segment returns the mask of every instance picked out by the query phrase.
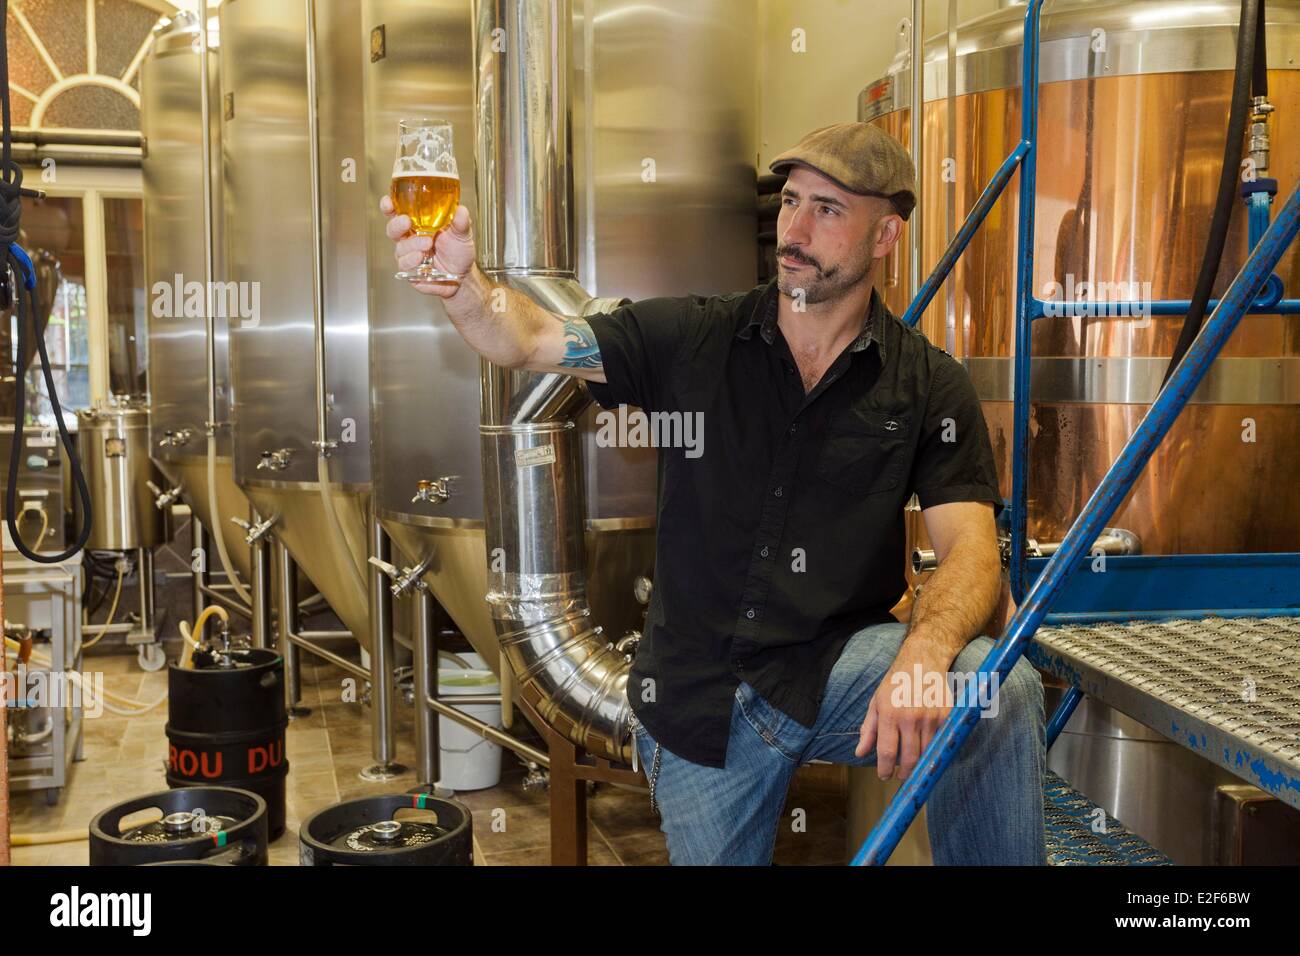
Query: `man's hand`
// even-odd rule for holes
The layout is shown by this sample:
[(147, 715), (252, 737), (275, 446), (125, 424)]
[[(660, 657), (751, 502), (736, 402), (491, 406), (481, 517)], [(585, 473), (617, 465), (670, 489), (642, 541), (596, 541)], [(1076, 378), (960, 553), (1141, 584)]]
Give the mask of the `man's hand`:
[[(380, 210), (387, 218), (386, 235), (395, 242), (395, 257), (400, 269), (406, 271), (415, 269), (432, 249), (434, 266), (444, 271), (463, 276), (470, 272), (475, 263), (476, 253), (469, 212), (464, 205), (459, 205), (450, 225), (435, 237), (414, 235), (411, 231), (411, 219), (405, 215), (396, 215), (390, 196), (386, 194), (380, 200)], [(411, 283), (416, 290), (446, 299), (456, 295), (461, 284), (453, 282)]]
[(953, 704), (947, 672), (956, 655), (940, 648), (920, 646), (909, 647), (906, 641), (890, 669), (883, 678), (871, 700), (854, 755), (862, 757), (876, 750), (878, 777), (885, 781), (896, 774), (901, 781), (909, 776), (920, 756), (946, 718)]
[(923, 509), (923, 517), (940, 565), (925, 585), (912, 610), (908, 633), (891, 667), (873, 695), (855, 753), (859, 758), (876, 749), (878, 775), (885, 780), (897, 773), (901, 780), (909, 775), (954, 704), (947, 672), (960, 652), (990, 618), (1001, 588), (993, 505), (978, 501), (948, 503)]

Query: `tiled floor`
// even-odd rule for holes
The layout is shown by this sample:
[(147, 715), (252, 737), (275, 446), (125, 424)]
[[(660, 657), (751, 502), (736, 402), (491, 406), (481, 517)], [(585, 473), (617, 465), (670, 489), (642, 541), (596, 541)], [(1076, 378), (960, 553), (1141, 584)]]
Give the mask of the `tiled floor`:
[[(330, 804), (364, 795), (405, 792), (416, 784), (411, 770), (391, 782), (372, 783), (359, 779), (358, 772), (372, 764), (368, 710), (363, 704), (340, 701), (342, 670), (304, 657), (303, 696), (313, 713), (290, 723), (285, 744), (289, 762), (286, 833), (271, 846), (272, 865), (296, 865), (298, 822)], [(11, 802), (14, 834), (64, 830), (86, 831), (90, 819), (102, 809), (132, 796), (166, 789), (164, 774), (166, 704), (147, 715), (129, 718), (106, 715), (85, 722), (85, 761), (72, 766), (70, 783), (56, 807), (47, 807), (41, 792), (15, 793)], [(475, 858), (479, 865), (545, 865), (549, 863), (549, 797), (545, 790), (524, 789), (525, 767), (506, 750), (501, 783), (490, 789), (456, 794), (474, 812)], [(816, 765), (800, 769), (790, 793), (786, 821), (793, 806), (806, 810), (804, 829), (782, 825), (774, 861), (782, 865), (839, 864), (845, 862), (845, 768)], [(664, 840), (645, 792), (601, 783), (589, 792), (588, 860), (591, 865), (658, 865), (668, 863)], [(90, 657), (86, 669), (104, 671), (106, 688), (139, 700), (154, 700), (166, 690), (166, 672), (142, 673), (133, 656), (115, 654)], [(13, 848), (13, 863), (22, 865), (87, 864), (87, 842), (74, 842)], [(410, 706), (398, 705), (397, 758), (402, 764), (413, 765)], [(510, 732), (538, 744), (538, 736), (519, 718)]]

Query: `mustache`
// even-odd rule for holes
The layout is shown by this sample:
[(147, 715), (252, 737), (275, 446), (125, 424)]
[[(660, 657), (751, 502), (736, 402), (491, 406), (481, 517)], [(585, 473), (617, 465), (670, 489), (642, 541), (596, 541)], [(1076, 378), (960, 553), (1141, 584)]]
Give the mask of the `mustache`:
[(799, 262), (813, 266), (820, 274), (824, 271), (820, 263), (812, 257), (793, 247), (787, 246), (778, 246), (776, 253), (778, 257), (787, 257)]

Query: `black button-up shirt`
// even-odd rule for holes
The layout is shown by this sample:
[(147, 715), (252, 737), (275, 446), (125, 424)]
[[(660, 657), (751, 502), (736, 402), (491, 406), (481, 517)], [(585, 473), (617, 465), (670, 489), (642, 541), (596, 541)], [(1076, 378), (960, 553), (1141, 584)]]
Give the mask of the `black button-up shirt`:
[(807, 395), (794, 359), (777, 323), (779, 294), (774, 280), (742, 294), (645, 299), (588, 319), (600, 349), (607, 384), (587, 383), (592, 396), (605, 408), (628, 403), (648, 413), (693, 414), (703, 434), (679, 427), (676, 434), (696, 441), (659, 449), (657, 550), (652, 600), (627, 687), (630, 706), (657, 742), (675, 754), (705, 766), (724, 767), (734, 692), (743, 679), (771, 704), (805, 726), (814, 725), (829, 674), (851, 634), (867, 625), (893, 620), (889, 612), (906, 590), (905, 504), (915, 491), (923, 508), (955, 501), (989, 501), (1001, 507), (994, 461), (979, 401), (962, 365), (891, 314), (874, 292), (861, 335), (839, 356)]

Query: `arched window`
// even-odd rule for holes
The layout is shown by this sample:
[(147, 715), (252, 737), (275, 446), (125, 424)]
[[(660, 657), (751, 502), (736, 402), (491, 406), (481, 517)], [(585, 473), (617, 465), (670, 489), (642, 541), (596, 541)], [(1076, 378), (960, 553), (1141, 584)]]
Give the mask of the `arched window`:
[[(102, 168), (63, 158), (56, 147), (36, 154), (41, 164), (26, 166), (26, 181), (46, 191), (47, 199), (24, 202), (23, 229), (32, 250), (58, 265), (58, 277), (49, 296), (50, 317), (45, 336), (56, 384), (66, 408), (75, 409), (111, 395), (143, 396), (147, 389), (139, 167)], [(78, 133), (135, 132), (140, 129), (140, 69), (159, 18), (176, 14), (176, 6), (163, 0), (9, 0), (7, 22), (11, 100), (14, 129)], [(28, 420), (49, 425), (51, 411), (42, 376), (28, 368)], [(8, 315), (0, 328), (0, 351), (14, 352), (12, 319)], [(0, 418), (13, 416), (12, 400), (0, 399)]]
[(175, 13), (174, 5), (158, 0), (10, 0), (8, 18), (10, 84), (14, 125), (32, 128), (135, 130), (139, 128), (139, 67), (149, 45), (151, 30), (161, 15)]

